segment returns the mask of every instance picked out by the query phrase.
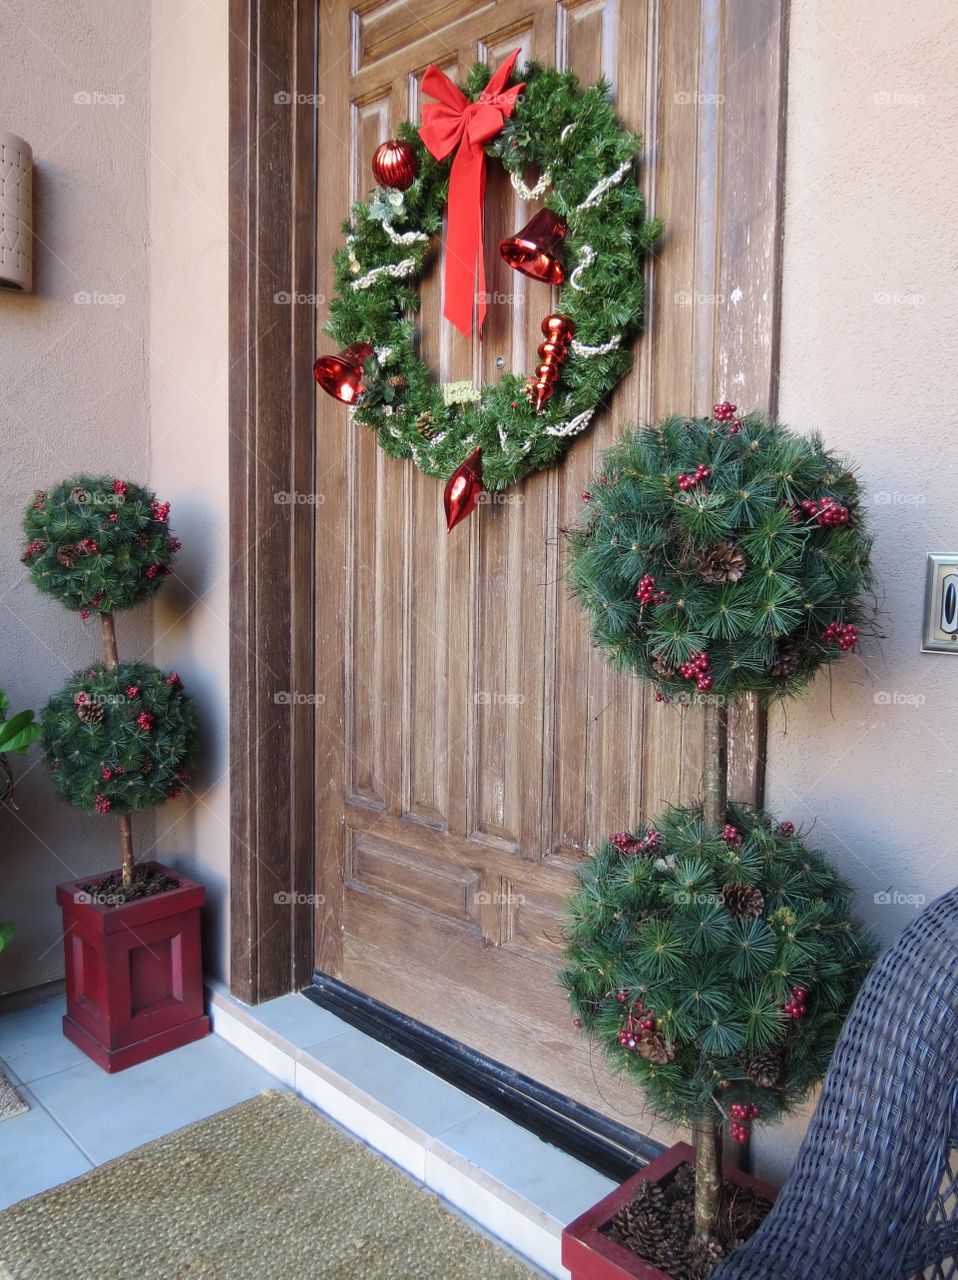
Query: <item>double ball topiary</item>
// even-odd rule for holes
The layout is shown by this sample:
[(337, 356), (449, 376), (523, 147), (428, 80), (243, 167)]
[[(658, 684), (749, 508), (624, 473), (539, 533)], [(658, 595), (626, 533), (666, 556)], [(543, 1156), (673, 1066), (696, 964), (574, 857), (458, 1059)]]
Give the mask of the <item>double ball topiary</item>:
[(713, 418), (670, 417), (659, 424), (635, 431), (607, 452), (586, 500), (585, 515), (570, 533), (570, 584), (590, 620), (594, 641), (616, 665), (654, 683), (661, 698), (693, 701), (700, 692), (732, 697), (753, 692), (765, 703), (799, 692), (821, 667), (855, 646), (865, 619), (861, 598), (870, 585), (869, 550), (857, 480), (845, 461), (826, 450), (818, 436), (806, 438), (757, 414), (736, 418), (734, 405), (716, 405)]
[(657, 1112), (695, 1129), (719, 1116), (744, 1138), (751, 1119), (774, 1120), (803, 1099), (824, 1073), (845, 1016), (873, 956), (873, 944), (851, 914), (851, 891), (821, 855), (809, 849), (788, 823), (776, 825), (770, 815), (733, 804), (725, 831), (718, 833), (704, 822), (701, 808), (670, 808), (644, 833), (613, 836), (579, 870), (580, 889), (569, 907), (567, 968), (561, 977), (583, 1031), (602, 1046), (614, 1068), (626, 1071), (643, 1086)]
[(42, 744), (46, 761), (62, 798), (88, 813), (110, 813), (121, 816), (156, 806), (176, 796), (189, 781), (198, 746), (199, 734), (197, 717), (178, 674), (164, 672), (145, 662), (128, 662), (109, 668), (101, 664), (79, 672), (49, 701), (41, 717)]
[(168, 528), (169, 503), (159, 503), (152, 492), (136, 484), (109, 476), (80, 474), (45, 492), (37, 492), (25, 515), (23, 525), (26, 542), (21, 557), (38, 589), (85, 617), (91, 613), (110, 614), (136, 606), (152, 597), (170, 572), (180, 544)]

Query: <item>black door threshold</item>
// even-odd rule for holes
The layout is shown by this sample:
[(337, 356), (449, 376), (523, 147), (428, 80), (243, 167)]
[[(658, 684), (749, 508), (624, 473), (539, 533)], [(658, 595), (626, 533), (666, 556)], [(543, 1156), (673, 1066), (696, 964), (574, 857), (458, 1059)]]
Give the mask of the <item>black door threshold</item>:
[(655, 1141), (611, 1119), (405, 1015), (330, 976), (316, 972), (312, 985), (303, 992), (309, 999), (506, 1116), (612, 1180), (622, 1182), (661, 1153), (664, 1148)]

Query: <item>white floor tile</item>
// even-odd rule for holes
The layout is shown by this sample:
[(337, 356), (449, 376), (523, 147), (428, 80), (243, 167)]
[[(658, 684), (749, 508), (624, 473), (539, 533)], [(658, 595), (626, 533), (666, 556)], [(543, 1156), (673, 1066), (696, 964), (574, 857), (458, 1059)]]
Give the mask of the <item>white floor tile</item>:
[(12, 1118), (0, 1125), (0, 1210), (87, 1171), (93, 1167), (91, 1163), (27, 1090), (21, 1090), (32, 1109), (28, 1112)]
[(97, 1164), (190, 1123), (251, 1098), (265, 1089), (281, 1087), (276, 1079), (215, 1035), (201, 1040), (110, 1076), (85, 1057), (82, 1063), (34, 1082), (35, 1094), (78, 1145)]
[(21, 1082), (28, 1083), (88, 1060), (82, 1052), (66, 1039), (62, 1031), (62, 1019), (65, 1012), (65, 1000), (62, 996), (0, 1017), (0, 1059)]

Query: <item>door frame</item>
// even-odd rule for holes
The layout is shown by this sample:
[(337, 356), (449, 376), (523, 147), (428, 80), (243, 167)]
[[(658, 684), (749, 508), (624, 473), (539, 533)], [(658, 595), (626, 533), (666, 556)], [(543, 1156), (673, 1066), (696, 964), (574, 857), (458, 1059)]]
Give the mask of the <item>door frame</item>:
[(316, 292), (317, 102), (319, 0), (229, 0), (229, 403), (230, 689), (230, 989), (243, 1002), (255, 1003), (307, 986), (313, 972), (314, 792), (312, 704), (301, 700), (313, 687), (314, 502), (279, 499), (278, 494), (310, 496), (314, 482), (315, 392), (311, 371), (316, 345), (315, 307), (307, 299)]
[[(229, 0), (229, 402), (230, 688), (230, 989), (239, 999), (253, 1004), (309, 985), (314, 969), (315, 799), (316, 770), (312, 704), (299, 700), (313, 688), (315, 504), (307, 500), (313, 486), (316, 403), (311, 372), (317, 337), (314, 306), (277, 303), (276, 294), (307, 298), (316, 292), (317, 141), (322, 115), (316, 110), (321, 0)], [(764, 308), (756, 303), (752, 323), (766, 326), (767, 346), (756, 351), (756, 328), (723, 334), (728, 363), (744, 372), (752, 400), (774, 414), (777, 405), (788, 38), (788, 0), (768, 0), (779, 10), (778, 37), (764, 50), (766, 84), (756, 84), (739, 123), (775, 147), (773, 165), (762, 168), (762, 214), (771, 231), (768, 256), (756, 264), (750, 284), (768, 287)], [(763, 718), (756, 747), (758, 792), (761, 797), (765, 749)], [(282, 493), (306, 496), (306, 501), (276, 501)], [(757, 146), (754, 163), (766, 160)]]

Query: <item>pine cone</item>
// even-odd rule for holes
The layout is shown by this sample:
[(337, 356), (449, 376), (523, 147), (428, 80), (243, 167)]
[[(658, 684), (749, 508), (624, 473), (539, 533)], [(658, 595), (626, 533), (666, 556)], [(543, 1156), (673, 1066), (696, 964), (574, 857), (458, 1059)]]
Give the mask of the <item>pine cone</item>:
[(408, 379), (404, 375), (398, 374), (387, 376), (386, 382), (392, 387), (398, 390), (403, 390), (409, 387)]
[(147, 757), (142, 760), (139, 767), (139, 773), (144, 776), (148, 775), (153, 770), (153, 761)]
[(742, 577), (746, 568), (746, 561), (737, 544), (729, 540), (722, 540), (700, 555), (696, 563), (696, 570), (705, 581), (712, 584), (735, 583)]
[(67, 568), (71, 568), (75, 565), (77, 558), (76, 546), (63, 546), (58, 548), (56, 555), (58, 563)]
[(137, 546), (145, 550), (150, 544), (150, 535), (144, 531), (136, 533), (134, 540)]
[(637, 1052), (648, 1061), (656, 1065), (665, 1065), (673, 1061), (676, 1055), (674, 1048), (669, 1046), (663, 1034), (657, 1031), (652, 1031), (645, 1034), (636, 1046)]
[(431, 426), (432, 420), (432, 414), (429, 410), (424, 410), (416, 417), (416, 428), (420, 435), (429, 440), (431, 440), (435, 434)]
[(731, 915), (753, 918), (758, 918), (764, 909), (766, 900), (760, 890), (751, 886), (729, 883), (723, 887), (721, 894), (724, 905)]
[(771, 1050), (752, 1053), (744, 1052), (739, 1055), (739, 1062), (746, 1074), (752, 1082), (762, 1088), (770, 1089), (776, 1087), (781, 1079), (784, 1065), (780, 1051)]
[(724, 1256), (725, 1252), (719, 1241), (713, 1237), (694, 1237), (688, 1244), (688, 1257), (689, 1261), (687, 1274), (690, 1280), (704, 1280)]
[(81, 721), (86, 724), (97, 724), (102, 722), (104, 717), (104, 707), (99, 703), (90, 701), (77, 704), (76, 709), (76, 714)]
[(798, 667), (799, 657), (797, 646), (794, 641), (786, 639), (778, 642), (774, 658), (766, 666), (767, 673), (775, 678), (786, 678), (792, 675)]
[(676, 669), (665, 662), (661, 658), (657, 657), (653, 659), (653, 668), (657, 674), (663, 679), (670, 679), (675, 675)]

